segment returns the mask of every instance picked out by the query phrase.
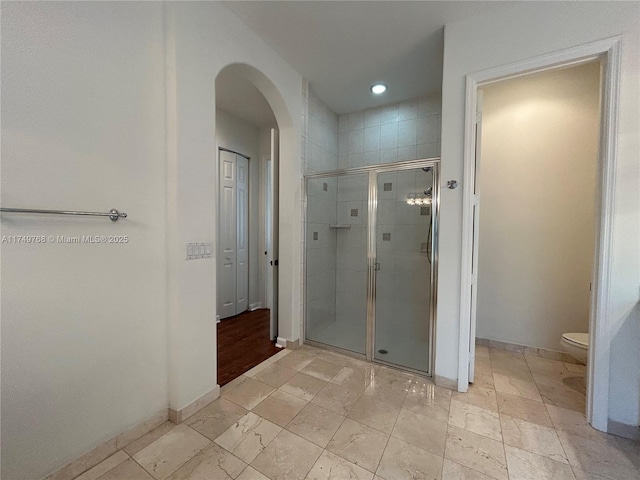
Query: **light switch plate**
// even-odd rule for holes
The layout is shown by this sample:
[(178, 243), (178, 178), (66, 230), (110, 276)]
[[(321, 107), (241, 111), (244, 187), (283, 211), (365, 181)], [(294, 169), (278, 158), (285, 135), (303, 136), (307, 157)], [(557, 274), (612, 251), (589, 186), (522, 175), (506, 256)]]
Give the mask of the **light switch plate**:
[(204, 258), (212, 258), (213, 256), (212, 242), (195, 242), (191, 243), (186, 243), (186, 259), (189, 260)]

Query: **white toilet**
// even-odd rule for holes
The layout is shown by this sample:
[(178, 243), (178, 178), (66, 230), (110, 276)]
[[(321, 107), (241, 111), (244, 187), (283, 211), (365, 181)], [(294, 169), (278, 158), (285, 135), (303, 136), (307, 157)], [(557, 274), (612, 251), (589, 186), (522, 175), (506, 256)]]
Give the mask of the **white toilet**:
[(585, 364), (587, 363), (589, 342), (589, 333), (562, 333), (561, 344), (564, 351), (579, 361)]

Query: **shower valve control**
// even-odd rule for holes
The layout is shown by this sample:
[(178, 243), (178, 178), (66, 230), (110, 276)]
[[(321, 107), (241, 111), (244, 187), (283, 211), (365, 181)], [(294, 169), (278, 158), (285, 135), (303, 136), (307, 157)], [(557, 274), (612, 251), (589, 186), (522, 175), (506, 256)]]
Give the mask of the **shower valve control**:
[(447, 186), (449, 189), (453, 189), (457, 188), (458, 184), (459, 183), (455, 180), (448, 180), (447, 182)]

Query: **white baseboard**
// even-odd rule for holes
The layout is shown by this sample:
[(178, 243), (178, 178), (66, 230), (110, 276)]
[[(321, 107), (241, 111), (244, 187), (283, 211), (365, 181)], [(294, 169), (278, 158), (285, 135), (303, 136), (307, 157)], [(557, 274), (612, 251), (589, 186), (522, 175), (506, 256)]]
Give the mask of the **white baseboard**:
[(636, 441), (640, 441), (640, 426), (630, 425), (625, 424), (618, 422), (609, 419), (607, 433), (630, 439)]
[(168, 409), (164, 408), (159, 412), (107, 441), (102, 443), (92, 450), (67, 464), (53, 473), (45, 477), (45, 480), (70, 480), (75, 478), (92, 468), (118, 451), (161, 425), (169, 419), (169, 414)]
[(262, 303), (261, 301), (250, 304), (249, 305), (249, 311), (254, 311), (262, 308)]
[(445, 388), (456, 391), (458, 390), (458, 382), (456, 379), (452, 379), (434, 374), (433, 379), (436, 385), (437, 386)]
[(220, 386), (216, 385), (212, 390), (200, 397), (181, 409), (177, 410), (169, 407), (169, 420), (176, 425), (181, 423), (188, 418), (215, 400), (220, 397)]

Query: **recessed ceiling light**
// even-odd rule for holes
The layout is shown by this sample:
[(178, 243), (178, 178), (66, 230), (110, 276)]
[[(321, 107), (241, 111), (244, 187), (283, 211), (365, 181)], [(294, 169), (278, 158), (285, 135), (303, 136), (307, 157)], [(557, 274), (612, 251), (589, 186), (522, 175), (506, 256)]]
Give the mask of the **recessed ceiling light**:
[(377, 95), (384, 93), (387, 89), (387, 85), (383, 83), (377, 83), (371, 86), (371, 92)]

